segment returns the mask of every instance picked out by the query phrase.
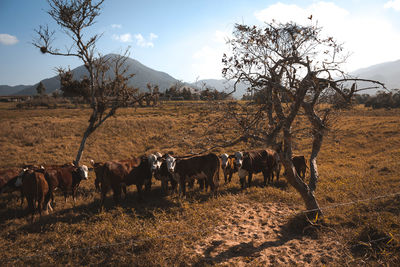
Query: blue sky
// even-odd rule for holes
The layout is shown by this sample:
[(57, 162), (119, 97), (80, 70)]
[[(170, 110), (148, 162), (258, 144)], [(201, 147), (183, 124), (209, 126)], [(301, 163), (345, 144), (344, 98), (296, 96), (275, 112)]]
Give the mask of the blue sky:
[[(228, 50), (224, 40), (231, 34), (234, 23), (241, 23), (262, 25), (264, 21), (275, 19), (283, 22), (292, 21), (307, 23), (307, 16), (311, 14), (325, 30), (327, 34), (332, 35), (346, 46), (351, 55), (345, 69), (349, 71), (379, 63), (400, 59), (400, 0), (384, 0), (310, 1), (224, 0), (171, 1), (159, 0), (136, 1), (120, 0), (106, 0), (103, 6), (103, 10), (96, 23), (87, 34), (104, 33), (97, 46), (100, 54), (119, 53), (129, 46), (131, 57), (154, 69), (166, 72), (178, 79), (189, 82), (198, 79), (221, 78), (221, 58), (223, 53)], [(34, 36), (34, 29), (45, 24), (58, 32), (56, 43), (61, 48), (70, 43), (46, 12), (48, 5), (45, 0), (0, 0), (0, 84), (14, 85), (23, 84), (33, 84), (43, 79), (56, 75), (55, 68), (61, 66), (74, 68), (82, 64), (78, 59), (46, 55), (42, 55), (31, 43)]]

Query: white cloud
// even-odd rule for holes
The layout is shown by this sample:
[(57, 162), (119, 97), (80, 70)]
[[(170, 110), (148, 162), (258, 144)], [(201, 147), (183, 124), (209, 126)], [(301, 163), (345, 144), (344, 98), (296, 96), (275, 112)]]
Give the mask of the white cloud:
[(112, 24), (111, 27), (115, 29), (119, 29), (123, 27), (122, 26), (121, 24)]
[(156, 34), (152, 33), (150, 33), (150, 40), (157, 39), (158, 37)]
[(255, 17), (261, 22), (269, 22), (273, 19), (283, 23), (291, 21), (308, 26), (311, 22), (308, 17), (313, 14), (313, 22), (317, 21), (319, 26), (323, 27), (323, 31), (325, 35), (333, 36), (339, 42), (344, 44), (344, 49), (352, 54), (348, 61), (346, 66), (349, 71), (379, 63), (400, 58), (400, 51), (397, 47), (400, 42), (400, 31), (394, 27), (387, 18), (371, 14), (366, 15), (352, 14), (347, 10), (331, 2), (326, 2), (320, 1), (303, 8), (293, 4), (289, 5), (279, 3), (272, 5), (265, 9), (255, 13)]
[(133, 42), (132, 35), (129, 33), (125, 33), (127, 34), (116, 35), (115, 33), (112, 37), (113, 39), (124, 43), (131, 42)]
[(18, 40), (16, 36), (14, 36), (7, 34), (0, 34), (0, 44), (7, 45), (13, 45), (19, 42), (18, 41)]
[(192, 72), (200, 79), (210, 79), (212, 78), (219, 79), (223, 78), (221, 73), (223, 68), (222, 59), (223, 53), (229, 49), (226, 43), (227, 40), (233, 36), (231, 34), (223, 31), (218, 30), (214, 32), (214, 36), (209, 40), (213, 40), (208, 43), (208, 44), (203, 46), (198, 50), (194, 53), (192, 57), (194, 61), (192, 64)]
[(384, 4), (384, 8), (392, 8), (397, 11), (400, 11), (400, 0), (391, 0), (389, 1)]
[(214, 40), (219, 43), (224, 43), (224, 44), (226, 43), (228, 39), (232, 38), (232, 34), (230, 33), (218, 30), (215, 33), (215, 35)]
[(142, 34), (138, 33), (140, 34), (135, 34), (134, 36), (136, 40), (137, 45), (143, 47), (154, 47), (154, 44), (155, 43), (151, 42), (159, 37), (155, 34), (153, 33), (150, 33), (148, 40), (145, 39)]

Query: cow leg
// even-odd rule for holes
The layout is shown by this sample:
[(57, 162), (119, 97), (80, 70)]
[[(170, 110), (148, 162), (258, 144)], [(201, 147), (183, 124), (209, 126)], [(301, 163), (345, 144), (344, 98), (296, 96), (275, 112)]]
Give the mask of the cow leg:
[[(171, 182), (171, 186), (173, 193), (177, 193), (177, 189), (178, 183), (173, 179), (171, 179), (170, 182)], [(168, 183), (167, 186), (168, 188)]]
[(145, 181), (145, 191), (149, 192), (151, 189), (152, 184), (151, 177), (149, 180)]
[(73, 201), (73, 207), (75, 207), (76, 201), (76, 190), (77, 192), (76, 188), (75, 191), (74, 189), (72, 193)]
[(121, 191), (121, 200), (122, 198), (122, 193), (123, 191), (124, 195), (124, 200), (126, 199), (127, 193), (127, 187), (125, 183), (121, 183), (120, 186), (122, 191)]
[(194, 188), (194, 184), (195, 180), (194, 179), (188, 182), (188, 186), (191, 190), (192, 189)]
[(179, 182), (180, 187), (180, 191), (181, 191), (183, 197), (185, 197), (186, 193), (186, 183), (185, 179), (186, 181), (185, 177), (181, 177), (180, 180), (180, 184)]
[(142, 184), (136, 184), (138, 195), (138, 201), (141, 201), (143, 199), (142, 194)]
[(118, 206), (119, 202), (119, 201), (121, 197), (121, 186), (115, 186), (113, 189), (113, 199), (116, 205), (117, 204)]
[(224, 179), (225, 183), (227, 183), (228, 177), (227, 171), (225, 168), (223, 171), (224, 175)]
[(203, 179), (198, 179), (198, 181), (200, 188), (201, 191), (207, 191), (207, 188), (205, 186), (205, 180)]
[(35, 210), (35, 202), (34, 204), (35, 200), (34, 201), (33, 197), (29, 196), (27, 197), (26, 197), (28, 205), (28, 217), (30, 212), (31, 216), (31, 218), (30, 222), (33, 223)]
[(281, 164), (278, 164), (277, 168), (276, 169), (276, 180), (279, 181), (279, 179), (281, 168)]
[(228, 183), (232, 182), (231, 181), (231, 177), (232, 179), (233, 172), (230, 172), (228, 178)]
[(250, 172), (248, 175), (248, 187), (250, 188), (252, 180), (253, 173)]
[(270, 183), (269, 178), (270, 178), (269, 175), (268, 171), (264, 170), (265, 171), (262, 171), (264, 179), (263, 186), (266, 187), (268, 182), (268, 184)]
[(20, 191), (20, 195), (21, 200), (20, 203), (21, 201), (20, 205), (22, 209), (24, 202), (24, 197), (22, 189)]

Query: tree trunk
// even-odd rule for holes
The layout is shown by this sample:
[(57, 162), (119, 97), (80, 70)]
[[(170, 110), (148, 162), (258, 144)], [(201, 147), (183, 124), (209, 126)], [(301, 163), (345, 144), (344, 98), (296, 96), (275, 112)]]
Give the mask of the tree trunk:
[(327, 130), (323, 120), (317, 115), (314, 109), (313, 105), (307, 103), (303, 103), (303, 107), (306, 113), (308, 118), (311, 123), (313, 128), (312, 132), (313, 136), (313, 141), (312, 150), (310, 158), (310, 177), (309, 186), (313, 193), (316, 189), (316, 185), (319, 177), (317, 163), (316, 159), (321, 148), (323, 140), (323, 136), (324, 136)]
[(299, 192), (305, 203), (306, 209), (310, 212), (306, 212), (312, 217), (310, 218), (315, 218), (317, 214), (322, 216), (322, 211), (321, 211), (312, 191), (309, 187), (298, 175), (292, 162), (292, 142), (291, 137), (292, 139), (291, 133), (289, 129), (284, 129), (284, 149), (282, 161), (285, 168), (287, 181)]
[(76, 158), (74, 162), (75, 167), (76, 166), (79, 166), (79, 163), (82, 157), (83, 151), (85, 147), (86, 141), (87, 139), (93, 131), (94, 120), (91, 118), (90, 122), (88, 127), (84, 133)]
[(313, 137), (313, 141), (312, 150), (310, 158), (310, 177), (309, 186), (310, 190), (314, 191), (316, 190), (316, 186), (319, 176), (317, 164), (317, 157), (322, 145), (323, 139), (323, 131), (322, 129), (319, 131), (314, 130)]

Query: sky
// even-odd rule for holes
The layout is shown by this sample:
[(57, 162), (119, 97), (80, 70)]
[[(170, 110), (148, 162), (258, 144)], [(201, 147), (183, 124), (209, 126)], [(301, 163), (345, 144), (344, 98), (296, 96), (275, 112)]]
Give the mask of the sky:
[[(273, 19), (280, 22), (292, 21), (303, 24), (309, 23), (308, 17), (312, 14), (314, 22), (323, 28), (323, 32), (339, 41), (351, 55), (344, 67), (345, 71), (350, 71), (389, 61), (400, 60), (400, 0), (347, 0), (325, 1), (306, 0), (292, 1), (248, 0), (148, 0), (144, 1), (126, 0), (105, 0), (102, 11), (95, 24), (85, 32), (85, 37), (98, 33), (103, 34), (97, 45), (98, 52), (104, 55), (110, 53), (121, 53), (129, 46), (130, 57), (153, 69), (166, 72), (175, 78), (187, 82), (193, 82), (199, 79), (221, 79), (222, 55), (229, 50), (226, 40), (230, 38), (234, 25), (238, 23), (261, 26)], [(54, 68), (61, 67), (68, 67), (72, 69), (83, 64), (78, 58), (44, 55), (32, 45), (36, 29), (41, 25), (47, 25), (56, 32), (55, 46), (63, 49), (70, 46), (71, 42), (47, 13), (48, 5), (47, 0), (0, 0), (0, 85), (31, 85), (57, 74)]]

